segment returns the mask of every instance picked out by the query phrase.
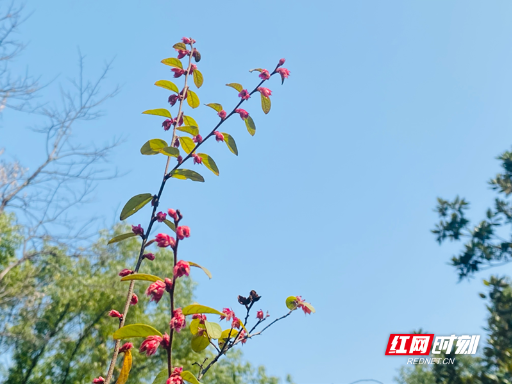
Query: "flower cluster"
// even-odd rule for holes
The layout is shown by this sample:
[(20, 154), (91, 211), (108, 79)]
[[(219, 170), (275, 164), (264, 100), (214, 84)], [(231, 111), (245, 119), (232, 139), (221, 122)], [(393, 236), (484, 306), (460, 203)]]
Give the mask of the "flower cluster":
[(183, 384), (183, 379), (181, 376), (183, 369), (182, 367), (175, 367), (170, 377), (167, 379), (166, 384)]
[(150, 356), (155, 354), (159, 346), (163, 339), (162, 337), (157, 335), (152, 335), (154, 336), (148, 336), (142, 343), (139, 349), (141, 353), (145, 352), (147, 356)]
[(173, 315), (171, 320), (170, 323), (170, 327), (179, 333), (186, 325), (186, 319), (182, 312), (182, 308), (178, 308), (173, 311)]

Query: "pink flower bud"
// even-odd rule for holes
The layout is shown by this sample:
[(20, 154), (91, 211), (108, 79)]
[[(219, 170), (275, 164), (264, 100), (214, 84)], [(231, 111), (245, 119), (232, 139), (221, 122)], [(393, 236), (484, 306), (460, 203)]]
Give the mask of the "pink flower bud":
[(117, 311), (115, 310), (111, 310), (108, 315), (111, 317), (122, 319), (123, 315)]
[(225, 139), (223, 134), (217, 131), (214, 132), (214, 133), (216, 137), (216, 141), (219, 142), (224, 141), (224, 139)]
[(166, 290), (167, 292), (171, 292), (173, 288), (173, 281), (171, 279), (167, 278), (165, 278), (164, 281), (166, 286)]
[(283, 59), (282, 57), (279, 61), (278, 66), (280, 66), (284, 65), (285, 61), (284, 57)]
[(147, 253), (143, 255), (143, 257), (151, 261), (153, 261), (155, 259), (155, 255), (152, 253)]
[(151, 297), (150, 301), (154, 301), (158, 303), (162, 297), (165, 291), (166, 286), (164, 282), (158, 280), (151, 284), (150, 284), (146, 291), (146, 295)]
[(165, 131), (167, 131), (171, 128), (173, 121), (169, 119), (167, 119), (162, 123), (162, 127), (163, 127)]
[(166, 333), (164, 333), (162, 343), (161, 341), (161, 345), (164, 349), (168, 349), (170, 345), (170, 336)]
[(168, 101), (171, 106), (174, 106), (176, 103), (178, 99), (178, 96), (174, 94), (173, 93), (170, 97), (169, 95)]
[(243, 120), (247, 119), (249, 115), (249, 113), (243, 109), (237, 109), (236, 108), (235, 113), (238, 113), (242, 119)]
[(178, 218), (177, 212), (173, 209), (168, 209), (168, 215), (174, 219), (175, 220), (179, 219)]
[(129, 342), (126, 343), (120, 348), (119, 353), (123, 353), (128, 351), (129, 350), (133, 348), (133, 344)]
[(248, 92), (249, 91), (245, 89), (241, 91), (238, 95), (243, 100), (248, 100), (250, 97), (250, 93)]
[(232, 328), (240, 329), (240, 325), (241, 321), (237, 317), (233, 317), (232, 324)]
[(93, 384), (101, 384), (105, 383), (105, 379), (103, 377), (99, 376), (99, 377), (94, 379), (93, 382)]
[(133, 226), (132, 224), (132, 232), (137, 235), (142, 236), (144, 235), (144, 230), (141, 226), (140, 224), (137, 226)]
[(288, 69), (284, 68), (279, 68), (275, 71), (280, 74), (282, 81), (283, 83), (285, 79), (289, 77), (290, 71)]
[(205, 324), (203, 323), (207, 320), (207, 316), (203, 314), (194, 314), (193, 316), (192, 314), (192, 319), (198, 319), (200, 320), (200, 324)]
[(190, 228), (187, 226), (179, 226), (176, 230), (177, 237), (181, 240), (182, 240), (186, 237), (188, 238), (190, 235)]
[(189, 276), (190, 272), (190, 266), (188, 262), (181, 260), (179, 261), (178, 261), (174, 267), (173, 272), (173, 273), (176, 279), (177, 278), (184, 276)]
[(149, 356), (154, 355), (163, 339), (163, 338), (157, 335), (152, 335), (154, 336), (148, 336), (142, 343), (140, 347), (139, 352), (146, 352), (146, 355)]
[(179, 148), (180, 144), (179, 138), (177, 137), (176, 137), (172, 145), (173, 147), (178, 148)]
[(225, 320), (229, 321), (235, 317), (235, 312), (228, 308), (224, 308), (222, 312), (223, 312), (224, 315), (221, 316), (221, 320), (227, 319)]
[(181, 59), (186, 56), (189, 55), (190, 52), (188, 50), (184, 50), (178, 49), (177, 48), (178, 54), (177, 58), (180, 59)]
[(257, 89), (264, 97), (269, 98), (270, 95), (271, 97), (272, 91), (270, 89), (262, 87), (258, 87)]
[(136, 305), (138, 302), (138, 298), (136, 294), (133, 294), (131, 299), (130, 301), (130, 305)]
[(305, 314), (311, 314), (312, 312), (309, 308), (308, 306), (304, 305), (305, 300), (303, 300), (301, 296), (296, 296), (297, 302), (297, 307), (302, 309)]
[(190, 72), (188, 73), (192, 74), (197, 68), (197, 65), (193, 64), (191, 64)]
[(199, 62), (201, 59), (201, 55), (197, 49), (195, 47), (193, 51), (193, 56), (196, 62)]
[(183, 43), (188, 44), (195, 43), (196, 41), (194, 39), (186, 37), (183, 37), (182, 40)]
[(183, 384), (184, 382), (182, 376), (181, 378), (181, 373), (183, 370), (183, 368), (181, 367), (175, 367), (170, 377), (167, 379), (166, 384)]
[(155, 241), (156, 241), (158, 246), (162, 248), (169, 247), (169, 246), (174, 247), (175, 245), (175, 239), (169, 235), (160, 233), (155, 237)]
[(262, 310), (259, 310), (257, 313), (256, 317), (258, 318), (256, 319), (262, 320), (264, 318), (264, 314)]
[(177, 157), (177, 161), (179, 165), (180, 164), (183, 162), (183, 159), (181, 155)]
[(247, 341), (246, 335), (246, 331), (243, 329), (239, 332), (238, 338), (242, 344), (245, 344)]
[(181, 308), (178, 308), (173, 311), (173, 316), (170, 322), (170, 327), (179, 333), (186, 325), (186, 320)]
[(156, 215), (156, 220), (159, 222), (163, 222), (166, 218), (167, 215), (166, 214), (162, 212), (158, 212)]
[(178, 78), (182, 76), (185, 72), (183, 69), (177, 68), (172, 68), (171, 71), (174, 72), (174, 78)]
[(260, 72), (260, 73), (259, 77), (264, 80), (266, 80), (270, 79), (270, 75), (268, 70), (264, 69)]
[(226, 111), (222, 110), (218, 112), (218, 116), (222, 119), (224, 120), (225, 119), (227, 115)]
[(127, 276), (131, 274), (135, 272), (129, 269), (124, 269), (119, 272), (119, 276), (123, 277), (126, 276)]
[(182, 92), (181, 90), (179, 94), (180, 99), (184, 99), (183, 100), (187, 98), (188, 94), (188, 90), (184, 88), (183, 90), (182, 88)]
[(202, 141), (203, 140), (201, 135), (199, 134), (193, 137), (193, 141), (196, 143), (201, 143)]
[(194, 159), (194, 164), (202, 164), (202, 158), (198, 155), (194, 153), (193, 152), (192, 156)]

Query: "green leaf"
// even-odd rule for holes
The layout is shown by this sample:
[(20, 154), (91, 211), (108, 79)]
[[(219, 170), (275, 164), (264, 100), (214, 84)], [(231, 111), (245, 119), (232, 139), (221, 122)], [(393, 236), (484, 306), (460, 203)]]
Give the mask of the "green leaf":
[(113, 334), (113, 338), (116, 340), (120, 339), (124, 339), (136, 337), (141, 337), (145, 338), (149, 336), (155, 335), (162, 336), (160, 332), (154, 328), (148, 325), (144, 324), (130, 324), (132, 325), (127, 325), (119, 329)]
[(194, 171), (186, 169), (177, 169), (173, 171), (172, 170), (171, 177), (183, 180), (188, 179), (192, 180), (193, 181), (204, 182), (204, 178), (198, 173)]
[(199, 130), (197, 126), (184, 125), (186, 126), (181, 126), (176, 128), (177, 130), (191, 134), (192, 136), (196, 136), (199, 134)]
[(256, 131), (256, 128), (253, 120), (251, 116), (249, 116), (245, 119), (245, 123), (248, 131), (253, 137)]
[(158, 374), (155, 378), (152, 384), (166, 384), (166, 382), (169, 376), (168, 373), (168, 369), (166, 368), (158, 373)]
[(234, 139), (232, 136), (226, 133), (222, 133), (222, 134), (224, 137), (224, 141), (229, 149), (232, 153), (238, 156), (238, 152), (235, 140)]
[(187, 50), (187, 49), (186, 45), (182, 42), (180, 42), (173, 45), (174, 50), (175, 49), (182, 50)]
[(161, 63), (173, 67), (183, 69), (183, 66), (180, 60), (176, 58), (169, 58), (162, 60)]
[(160, 139), (152, 139), (148, 141), (140, 148), (140, 153), (144, 155), (155, 155), (162, 152), (161, 151), (165, 148), (169, 146), (168, 145), (164, 140)]
[(286, 305), (288, 309), (293, 310), (297, 309), (297, 300), (296, 296), (289, 296), (286, 300)]
[(134, 196), (127, 202), (123, 208), (120, 216), (120, 220), (124, 220), (135, 213), (143, 207), (152, 200), (153, 196), (149, 193), (145, 193)]
[(200, 88), (202, 86), (203, 82), (203, 76), (201, 72), (199, 70), (195, 69), (193, 73), (193, 79), (195, 84), (197, 88)]
[(210, 339), (205, 331), (202, 335), (194, 335), (191, 341), (191, 346), (193, 351), (198, 353), (202, 351), (207, 348), (210, 343)]
[(193, 262), (190, 261), (188, 262), (190, 266), (198, 267), (199, 268), (203, 270), (210, 279), (212, 278), (212, 276), (209, 270)]
[(166, 219), (165, 221), (164, 219), (164, 222), (169, 228), (175, 232), (176, 232), (175, 224), (172, 222)]
[(219, 176), (219, 170), (214, 160), (209, 155), (202, 153), (198, 153), (198, 154), (202, 159), (202, 163), (210, 170), (216, 175)]
[(221, 350), (226, 342), (227, 342), (229, 338), (234, 338), (238, 336), (238, 331), (234, 329), (227, 329), (222, 332), (220, 337), (218, 341), (218, 344)]
[(182, 313), (185, 315), (200, 314), (208, 313), (215, 314), (222, 316), (223, 314), (215, 309), (205, 306), (197, 304), (192, 304), (187, 306), (182, 309)]
[(191, 153), (194, 149), (196, 144), (195, 144), (191, 138), (187, 137), (179, 137), (179, 140), (181, 145), (183, 149), (187, 154)]
[(265, 114), (268, 114), (271, 108), (271, 103), (270, 98), (265, 97), (264, 95), (260, 93), (261, 97), (261, 103), (262, 109)]
[(228, 86), (233, 88), (239, 92), (241, 92), (243, 90), (243, 86), (241, 84), (237, 83), (228, 83), (230, 84), (225, 84)]
[(153, 109), (142, 112), (143, 114), (147, 114), (165, 117), (173, 119), (169, 111), (166, 109), (160, 108), (162, 109)]
[(190, 324), (189, 328), (192, 334), (192, 335), (196, 335), (198, 332), (198, 328), (200, 327), (205, 329), (207, 328), (203, 325), (205, 324), (200, 324), (200, 319), (193, 319)]
[(184, 124), (190, 126), (194, 126), (199, 127), (199, 126), (195, 120), (191, 117), (189, 116), (185, 116), (184, 114), (183, 118)]
[(192, 384), (200, 384), (200, 383), (192, 373), (188, 371), (184, 371), (180, 373), (180, 375), (183, 379), (184, 380)]
[(166, 147), (160, 150), (161, 155), (162, 154), (168, 156), (174, 157), (178, 157), (180, 154), (179, 150), (177, 148), (171, 147)]
[(108, 245), (114, 243), (127, 239), (138, 235), (134, 234), (136, 233), (131, 232), (130, 233), (126, 233), (121, 235), (119, 235), (113, 238), (107, 243)]
[(179, 93), (179, 89), (178, 88), (173, 82), (166, 80), (160, 80), (156, 82), (155, 85), (175, 92), (178, 94)]
[(223, 110), (223, 108), (221, 104), (215, 103), (210, 103), (205, 105), (208, 106), (215, 110), (215, 111), (219, 112)]
[(155, 281), (164, 281), (164, 279), (160, 278), (160, 277), (148, 274), (138, 273), (134, 273), (136, 274), (131, 274), (123, 277), (122, 276), (121, 281), (130, 281), (132, 280), (157, 282)]
[(264, 70), (261, 68), (255, 68), (248, 71), (251, 72), (251, 73), (255, 71), (256, 71), (260, 72)]
[(200, 105), (200, 101), (196, 93), (189, 89), (187, 93), (187, 101), (190, 107), (192, 108), (196, 108)]
[(207, 321), (205, 321), (205, 326), (209, 337), (215, 339), (216, 339), (220, 338), (222, 333), (222, 329), (220, 325), (216, 323)]

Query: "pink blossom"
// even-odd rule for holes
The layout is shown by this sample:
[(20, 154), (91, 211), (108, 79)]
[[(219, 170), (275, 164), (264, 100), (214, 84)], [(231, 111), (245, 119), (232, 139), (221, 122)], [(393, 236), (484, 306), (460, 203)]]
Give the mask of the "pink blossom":
[(93, 382), (93, 384), (101, 384), (105, 383), (105, 379), (103, 377), (99, 376), (99, 377), (94, 379)]
[(178, 148), (179, 148), (180, 144), (179, 137), (176, 137), (172, 145), (173, 147)]
[(163, 127), (165, 131), (167, 131), (171, 128), (173, 121), (169, 119), (167, 119), (162, 123), (162, 127)]
[(166, 384), (183, 384), (184, 381), (183, 380), (181, 376), (183, 369), (182, 367), (175, 367), (170, 377), (167, 379)]
[(224, 308), (222, 312), (225, 314), (221, 316), (221, 320), (227, 319), (225, 320), (229, 321), (235, 317), (235, 312), (228, 308)]
[(161, 345), (164, 349), (168, 349), (170, 345), (170, 336), (166, 333), (164, 333), (162, 343), (161, 341)]
[(174, 219), (175, 220), (179, 219), (178, 218), (177, 212), (173, 209), (168, 209), (168, 215)]
[(270, 89), (262, 87), (258, 87), (257, 89), (264, 97), (269, 98), (270, 95), (271, 97), (272, 91)]
[(248, 92), (249, 91), (245, 89), (241, 91), (238, 95), (243, 100), (248, 100), (250, 97), (250, 93)]
[(158, 212), (156, 215), (156, 220), (159, 222), (163, 222), (166, 218), (167, 215), (166, 214), (162, 212)]
[(218, 116), (222, 119), (224, 120), (226, 118), (227, 114), (225, 110), (222, 110), (218, 112)]
[(301, 296), (296, 296), (297, 302), (297, 307), (302, 309), (305, 314), (311, 314), (312, 312), (308, 306), (304, 305), (304, 301)]
[(126, 343), (120, 348), (119, 352), (122, 353), (127, 351), (133, 348), (133, 344), (129, 342), (127, 343)]
[(247, 342), (246, 333), (246, 332), (243, 328), (239, 333), (238, 338), (242, 344), (245, 344)]
[(124, 269), (119, 272), (119, 276), (123, 277), (126, 276), (127, 276), (134, 273), (135, 272), (129, 269)]
[(193, 64), (192, 64), (190, 68), (190, 72), (188, 73), (192, 74), (197, 68), (197, 65)]
[(264, 318), (264, 314), (262, 310), (259, 310), (257, 313), (256, 317), (258, 318), (256, 319), (262, 320)]
[(167, 278), (165, 278), (164, 281), (166, 286), (166, 290), (167, 292), (171, 292), (173, 288), (173, 281), (171, 279)]
[(181, 59), (186, 56), (189, 55), (190, 52), (188, 50), (184, 50), (178, 49), (177, 48), (178, 54), (177, 58), (180, 59)]
[(284, 57), (283, 59), (282, 57), (279, 61), (278, 66), (280, 66), (284, 65), (285, 61)]
[(249, 115), (249, 113), (243, 109), (236, 109), (235, 112), (238, 113), (243, 120), (247, 119)]
[(179, 333), (185, 326), (186, 324), (186, 320), (181, 308), (178, 308), (173, 311), (173, 316), (170, 322), (170, 327), (175, 330)]
[(131, 299), (130, 301), (130, 305), (136, 305), (138, 302), (138, 298), (136, 294), (133, 294)]
[(146, 295), (151, 297), (150, 301), (154, 301), (157, 303), (160, 301), (165, 291), (166, 286), (164, 282), (158, 280), (151, 284), (150, 284), (146, 291)]
[(193, 152), (192, 156), (194, 159), (194, 164), (202, 164), (202, 158), (198, 155), (194, 153)]
[(181, 260), (179, 261), (178, 261), (174, 267), (173, 272), (174, 275), (176, 279), (177, 278), (184, 276), (184, 275), (189, 276), (190, 272), (190, 266), (188, 262)]
[(133, 226), (132, 224), (132, 232), (137, 235), (142, 236), (144, 235), (144, 230), (141, 226), (140, 224), (137, 226)]
[(122, 319), (123, 317), (123, 315), (117, 311), (115, 310), (111, 310), (108, 315), (111, 317)]
[(183, 159), (181, 155), (177, 157), (177, 161), (179, 165), (180, 164), (183, 162)]
[(193, 137), (193, 141), (196, 143), (201, 143), (202, 141), (203, 140), (201, 135), (199, 134)]
[(180, 99), (184, 99), (183, 100), (187, 98), (188, 94), (188, 89), (184, 89), (186, 88), (182, 89), (182, 91), (180, 91), (179, 95)]
[(284, 68), (279, 68), (275, 71), (281, 75), (282, 82), (284, 82), (284, 79), (288, 78), (290, 73), (290, 71), (288, 69)]
[(195, 43), (196, 41), (194, 39), (186, 37), (183, 37), (182, 40), (183, 43), (188, 44)]
[(169, 95), (168, 101), (171, 106), (174, 106), (176, 103), (178, 99), (178, 96), (174, 94), (173, 93), (170, 97)]
[(219, 142), (224, 141), (224, 139), (225, 139), (223, 134), (217, 131), (214, 132), (214, 133), (216, 137), (216, 141)]
[(147, 253), (143, 255), (143, 257), (151, 261), (153, 261), (155, 259), (155, 255), (152, 253)]
[(266, 80), (270, 79), (270, 75), (268, 70), (264, 69), (260, 72), (260, 73), (259, 77), (264, 80)]
[(157, 335), (152, 335), (154, 336), (148, 336), (142, 343), (140, 347), (139, 352), (146, 352), (146, 355), (149, 356), (154, 355), (163, 339), (163, 338)]
[(207, 320), (207, 316), (203, 314), (194, 314), (193, 316), (192, 314), (192, 319), (198, 319), (200, 320), (200, 324), (205, 324), (203, 323)]
[(186, 238), (190, 237), (190, 228), (187, 226), (179, 226), (176, 230), (177, 237), (181, 240), (183, 240), (186, 236)]
[(183, 69), (179, 68), (172, 68), (171, 71), (174, 72), (174, 78), (178, 78), (182, 76), (185, 72)]
[(240, 319), (234, 316), (233, 315), (232, 326), (233, 328), (240, 329), (240, 325), (241, 323)]
[(156, 241), (158, 246), (162, 248), (164, 248), (170, 246), (173, 248), (175, 245), (175, 239), (169, 235), (160, 233), (155, 238)]

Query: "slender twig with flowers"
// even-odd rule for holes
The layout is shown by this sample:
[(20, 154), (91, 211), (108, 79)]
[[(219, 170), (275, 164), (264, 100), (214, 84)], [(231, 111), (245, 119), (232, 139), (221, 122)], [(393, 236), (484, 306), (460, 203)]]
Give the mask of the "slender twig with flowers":
[[(314, 308), (299, 296), (289, 296), (286, 301), (289, 312), (273, 321), (259, 332), (253, 333), (269, 316), (261, 310), (257, 311), (255, 325), (248, 332), (247, 327), (252, 306), (262, 298), (253, 289), (248, 297), (238, 296), (238, 301), (246, 310), (245, 321), (241, 321), (229, 307), (220, 311), (204, 305), (192, 304), (182, 308), (175, 308), (175, 291), (177, 278), (190, 275), (191, 267), (201, 268), (211, 279), (210, 271), (192, 261), (178, 260), (179, 243), (190, 236), (190, 227), (181, 224), (184, 215), (178, 210), (168, 209), (166, 213), (158, 210), (162, 193), (167, 182), (171, 178), (203, 182), (204, 178), (199, 173), (180, 167), (191, 158), (194, 164), (202, 164), (218, 176), (219, 170), (214, 160), (208, 154), (196, 152), (202, 144), (214, 136), (217, 142), (225, 142), (230, 151), (238, 156), (238, 150), (234, 139), (230, 134), (217, 130), (232, 114), (238, 114), (244, 122), (250, 135), (254, 135), (256, 129), (253, 119), (246, 110), (239, 107), (256, 93), (260, 92), (262, 108), (266, 115), (271, 109), (271, 90), (261, 86), (274, 75), (279, 74), (283, 83), (290, 73), (283, 65), (285, 60), (281, 59), (272, 72), (259, 68), (250, 71), (259, 71), (260, 83), (250, 92), (238, 83), (226, 84), (237, 90), (240, 100), (229, 114), (217, 103), (206, 104), (216, 111), (220, 120), (204, 138), (200, 134), (196, 121), (183, 113), (185, 102), (193, 109), (200, 105), (198, 96), (188, 85), (189, 76), (193, 77), (194, 84), (199, 89), (203, 83), (203, 75), (192, 61), (199, 62), (202, 56), (194, 46), (196, 40), (184, 38), (172, 47), (178, 52), (178, 57), (161, 60), (163, 64), (170, 66), (175, 78), (184, 77), (184, 85), (181, 92), (175, 84), (167, 80), (159, 80), (154, 84), (173, 92), (167, 99), (172, 108), (178, 102), (178, 113), (174, 119), (168, 109), (153, 109), (142, 113), (166, 117), (162, 125), (165, 131), (173, 130), (170, 145), (162, 139), (151, 139), (141, 147), (141, 155), (167, 155), (164, 174), (157, 194), (144, 193), (132, 197), (123, 208), (120, 219), (124, 220), (151, 202), (152, 208), (147, 231), (140, 224), (132, 226), (132, 231), (115, 237), (108, 244), (114, 243), (136, 236), (141, 238), (140, 252), (134, 270), (124, 269), (119, 273), (122, 281), (129, 281), (128, 293), (122, 314), (113, 308), (108, 315), (119, 320), (119, 327), (112, 337), (116, 340), (106, 379), (101, 376), (93, 380), (94, 384), (110, 384), (119, 352), (124, 354), (123, 364), (117, 379), (117, 384), (123, 384), (127, 381), (132, 364), (132, 343), (121, 344), (121, 340), (144, 337), (138, 352), (151, 356), (161, 347), (167, 353), (167, 367), (157, 375), (158, 380), (166, 379), (166, 384), (180, 384), (185, 381), (196, 384), (219, 359), (238, 343), (244, 344), (252, 337), (260, 334), (276, 322), (288, 316), (299, 307), (307, 314), (314, 312)], [(139, 298), (133, 293), (135, 281), (151, 281), (146, 291), (150, 301), (159, 302), (166, 291), (169, 295), (171, 316), (168, 333), (163, 334), (152, 326), (144, 324), (125, 324), (130, 306), (137, 305)], [(191, 349), (199, 354), (211, 345), (218, 354), (205, 366), (208, 359), (195, 363), (199, 368), (198, 376), (173, 365), (173, 339), (186, 325), (186, 316), (192, 316), (189, 328), (192, 334)], [(171, 248), (173, 252), (172, 277), (160, 277), (139, 272), (144, 260), (154, 261), (156, 254), (146, 251), (153, 243), (162, 248)], [(176, 238), (161, 232), (149, 241), (150, 233), (155, 223), (162, 223), (175, 232)], [(230, 323), (230, 328), (222, 330), (221, 324), (207, 320), (206, 314), (215, 315)], [(175, 157), (178, 163), (169, 171), (171, 157)], [(185, 58), (189, 59), (185, 70), (181, 62)], [(178, 131), (193, 136), (178, 136)], [(186, 155), (180, 153), (180, 146)]]

